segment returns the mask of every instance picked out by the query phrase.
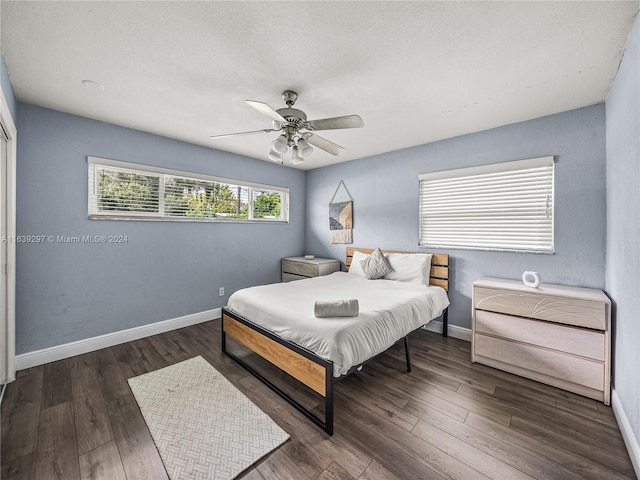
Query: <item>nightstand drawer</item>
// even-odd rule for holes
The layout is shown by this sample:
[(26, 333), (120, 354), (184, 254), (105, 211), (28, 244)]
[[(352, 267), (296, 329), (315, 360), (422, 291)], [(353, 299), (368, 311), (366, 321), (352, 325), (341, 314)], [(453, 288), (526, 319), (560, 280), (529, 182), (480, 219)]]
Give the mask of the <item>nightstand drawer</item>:
[(319, 271), (318, 264), (307, 263), (296, 261), (286, 260), (282, 260), (282, 270), (283, 274), (287, 273), (301, 276), (306, 277), (313, 277), (318, 276)]
[(304, 257), (288, 257), (281, 260), (281, 277), (283, 282), (298, 280), (320, 276), (327, 275), (340, 270), (340, 261), (335, 259), (317, 258), (307, 259)]
[(307, 277), (289, 273), (283, 272), (282, 275), (282, 282), (286, 282), (305, 279), (311, 277)]

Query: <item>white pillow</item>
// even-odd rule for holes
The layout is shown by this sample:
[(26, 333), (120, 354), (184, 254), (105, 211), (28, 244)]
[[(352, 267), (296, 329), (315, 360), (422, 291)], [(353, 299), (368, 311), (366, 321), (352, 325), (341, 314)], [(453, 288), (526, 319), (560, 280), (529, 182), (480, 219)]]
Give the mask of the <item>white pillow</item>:
[(348, 273), (356, 275), (362, 277), (367, 278), (367, 275), (365, 274), (361, 265), (361, 262), (370, 256), (370, 255), (364, 253), (359, 251), (354, 251), (351, 264)]
[(388, 253), (386, 256), (393, 271), (383, 277), (388, 280), (392, 280), (410, 283), (429, 285), (429, 280), (431, 264), (432, 254), (414, 254)]

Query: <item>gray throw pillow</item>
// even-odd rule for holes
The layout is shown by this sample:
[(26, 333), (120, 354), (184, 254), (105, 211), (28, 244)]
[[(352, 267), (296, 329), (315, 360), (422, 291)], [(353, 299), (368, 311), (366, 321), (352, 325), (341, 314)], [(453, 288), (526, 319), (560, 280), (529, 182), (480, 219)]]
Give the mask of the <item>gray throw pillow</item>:
[(388, 261), (379, 248), (377, 248), (370, 256), (360, 262), (363, 270), (368, 279), (378, 279), (382, 278), (393, 271)]

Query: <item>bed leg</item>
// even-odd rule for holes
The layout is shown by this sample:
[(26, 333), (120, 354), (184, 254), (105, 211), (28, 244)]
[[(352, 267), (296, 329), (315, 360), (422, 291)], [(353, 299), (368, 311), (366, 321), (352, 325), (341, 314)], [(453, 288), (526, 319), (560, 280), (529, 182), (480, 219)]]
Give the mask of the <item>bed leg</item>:
[(221, 347), (222, 353), (227, 353), (226, 346), (226, 334), (224, 328), (224, 313), (221, 318)]
[(443, 337), (447, 337), (448, 335), (448, 331), (447, 333), (448, 327), (448, 308), (446, 308), (443, 312), (443, 329), (442, 333)]
[(333, 369), (325, 369), (325, 415), (324, 430), (328, 435), (332, 436), (334, 432), (334, 406), (333, 383)]
[(411, 368), (410, 355), (409, 349), (408, 336), (405, 336), (404, 339), (405, 350), (406, 356), (407, 372), (411, 372)]

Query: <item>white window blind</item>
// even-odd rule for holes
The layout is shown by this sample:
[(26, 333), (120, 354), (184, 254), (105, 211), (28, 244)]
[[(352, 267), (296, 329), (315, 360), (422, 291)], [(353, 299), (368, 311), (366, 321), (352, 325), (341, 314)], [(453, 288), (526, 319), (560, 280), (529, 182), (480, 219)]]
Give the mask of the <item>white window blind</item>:
[(420, 174), (420, 247), (426, 247), (501, 250), (552, 253), (554, 248), (553, 221), (553, 183), (554, 167), (553, 156), (530, 159), (461, 169)]
[(262, 221), (288, 222), (288, 212), (289, 192), (288, 188), (232, 180), (199, 174), (166, 169), (93, 157), (88, 157), (89, 192), (88, 207), (90, 218), (210, 221)]

